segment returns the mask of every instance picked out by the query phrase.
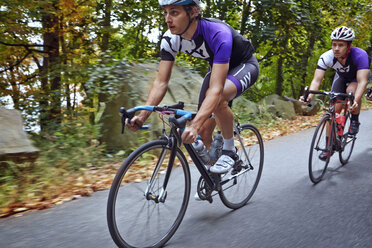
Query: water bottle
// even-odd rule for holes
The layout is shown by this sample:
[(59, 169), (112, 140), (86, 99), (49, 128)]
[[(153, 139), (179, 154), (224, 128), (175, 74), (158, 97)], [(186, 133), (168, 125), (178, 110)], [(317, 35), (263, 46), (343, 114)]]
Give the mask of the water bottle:
[(213, 140), (211, 144), (210, 153), (209, 151), (210, 159), (213, 161), (217, 161), (219, 157), (220, 157), (222, 153), (223, 143), (223, 138), (220, 132), (219, 132), (214, 135)]
[(345, 116), (343, 115), (339, 115), (341, 114), (336, 113), (336, 117), (337, 129), (338, 131), (337, 132), (339, 136), (342, 136), (343, 134), (345, 123)]
[(194, 148), (204, 164), (208, 164), (210, 161), (210, 157), (208, 151), (206, 147), (201, 140), (197, 140), (192, 144)]

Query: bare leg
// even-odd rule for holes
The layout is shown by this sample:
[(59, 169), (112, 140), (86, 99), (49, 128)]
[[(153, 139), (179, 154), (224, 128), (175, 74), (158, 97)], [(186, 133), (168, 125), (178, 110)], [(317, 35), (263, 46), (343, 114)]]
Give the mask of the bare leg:
[(233, 113), (231, 109), (228, 105), (228, 101), (229, 101), (235, 97), (237, 92), (236, 86), (229, 80), (226, 80), (225, 86), (222, 98), (219, 103), (215, 110), (215, 116), (217, 124), (219, 127), (224, 138), (225, 139), (229, 139), (233, 137), (233, 122), (234, 118)]
[(202, 139), (204, 144), (207, 148), (209, 151), (212, 141), (212, 137), (214, 129), (215, 129), (216, 123), (214, 119), (207, 119), (209, 120), (205, 121), (203, 125), (199, 131), (199, 135), (200, 135)]
[(230, 80), (226, 80), (223, 95), (221, 99), (214, 112), (215, 116), (215, 119), (210, 119), (205, 122), (199, 132), (200, 135), (207, 149), (209, 149), (212, 142), (212, 137), (214, 129), (217, 123), (221, 131), (222, 135), (225, 139), (233, 138), (233, 114), (229, 106), (228, 107), (228, 102), (236, 96), (237, 91), (236, 87)]

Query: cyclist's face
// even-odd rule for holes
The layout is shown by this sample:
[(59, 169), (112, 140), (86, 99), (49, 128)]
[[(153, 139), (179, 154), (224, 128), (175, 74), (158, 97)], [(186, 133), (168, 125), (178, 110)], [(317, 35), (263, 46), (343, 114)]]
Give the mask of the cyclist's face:
[(183, 32), (187, 27), (189, 20), (189, 18), (183, 6), (172, 5), (168, 5), (168, 6), (163, 7), (164, 12), (165, 20), (168, 26), (168, 27), (172, 34), (178, 34)]
[(333, 40), (332, 43), (332, 49), (336, 58), (342, 58), (346, 56), (348, 48), (348, 43), (345, 41), (337, 40)]

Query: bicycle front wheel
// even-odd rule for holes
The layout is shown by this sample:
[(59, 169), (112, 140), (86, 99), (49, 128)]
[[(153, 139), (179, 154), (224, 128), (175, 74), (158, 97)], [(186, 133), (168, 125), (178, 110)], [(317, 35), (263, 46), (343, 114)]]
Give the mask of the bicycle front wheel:
[(244, 124), (239, 126), (234, 139), (235, 146), (238, 150), (237, 153), (239, 156), (240, 161), (238, 161), (237, 166), (229, 172), (221, 176), (221, 189), (219, 190), (219, 194), (222, 201), (226, 206), (232, 209), (236, 209), (242, 207), (251, 199), (257, 187), (263, 170), (264, 154), (264, 147), (262, 138), (257, 128), (250, 124)]
[(341, 147), (339, 153), (339, 159), (342, 165), (344, 165), (349, 161), (351, 154), (353, 150), (354, 144), (356, 139), (355, 135), (351, 135), (349, 134), (350, 124), (351, 120), (349, 114), (346, 118), (345, 122), (344, 133), (341, 137), (341, 143), (340, 141)]
[[(120, 168), (112, 184), (109, 194), (107, 209), (107, 220), (110, 233), (114, 241), (118, 247), (161, 247), (171, 238), (179, 226), (183, 218), (188, 204), (190, 192), (190, 173), (187, 161), (182, 152), (177, 148), (174, 162), (172, 166), (170, 175), (166, 172), (169, 171), (168, 162), (171, 154), (167, 140), (156, 140), (145, 144), (134, 151), (124, 162)], [(165, 190), (162, 186), (167, 185)]]
[[(322, 178), (327, 168), (330, 159), (331, 153), (331, 149), (332, 145), (328, 145), (333, 143), (332, 140), (333, 137), (330, 137), (331, 141), (327, 137), (327, 125), (329, 128), (331, 120), (329, 115), (325, 115), (319, 122), (315, 130), (311, 144), (309, 158), (309, 163), (308, 167), (310, 180), (315, 184), (319, 182)], [(328, 152), (328, 156), (324, 161), (319, 158), (322, 152)], [(328, 143), (327, 145), (327, 141), (329, 141)]]

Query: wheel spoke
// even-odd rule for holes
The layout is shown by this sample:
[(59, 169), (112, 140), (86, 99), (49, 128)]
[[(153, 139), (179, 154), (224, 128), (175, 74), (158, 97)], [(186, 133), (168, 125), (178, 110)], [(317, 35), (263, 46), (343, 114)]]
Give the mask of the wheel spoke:
[(252, 125), (246, 124), (241, 126), (235, 132), (240, 134), (235, 136), (235, 145), (238, 150), (237, 153), (242, 163), (236, 165), (238, 166), (223, 176), (222, 179), (223, 184), (219, 192), (222, 202), (228, 207), (234, 209), (244, 206), (254, 194), (260, 179), (262, 171), (264, 155), (263, 142), (258, 130)]
[(167, 147), (167, 141), (161, 140), (156, 140), (148, 143), (135, 150), (127, 159), (119, 170), (110, 189), (107, 212), (107, 217), (110, 233), (116, 244), (120, 247), (156, 247), (164, 245), (171, 237), (177, 229), (181, 222), (186, 210), (190, 193), (190, 174), (187, 162), (184, 156), (178, 148), (174, 164), (168, 182), (166, 190), (163, 189), (169, 159), (170, 155), (170, 151)]
[[(309, 174), (310, 180), (314, 183), (318, 183), (322, 178), (326, 170), (329, 160), (328, 158), (324, 162), (318, 157), (324, 152), (329, 152), (328, 146), (329, 142), (329, 138), (327, 138), (327, 126), (330, 120), (328, 115), (325, 115), (319, 122), (314, 132), (310, 150), (309, 161)], [(328, 143), (326, 142), (328, 139)]]

